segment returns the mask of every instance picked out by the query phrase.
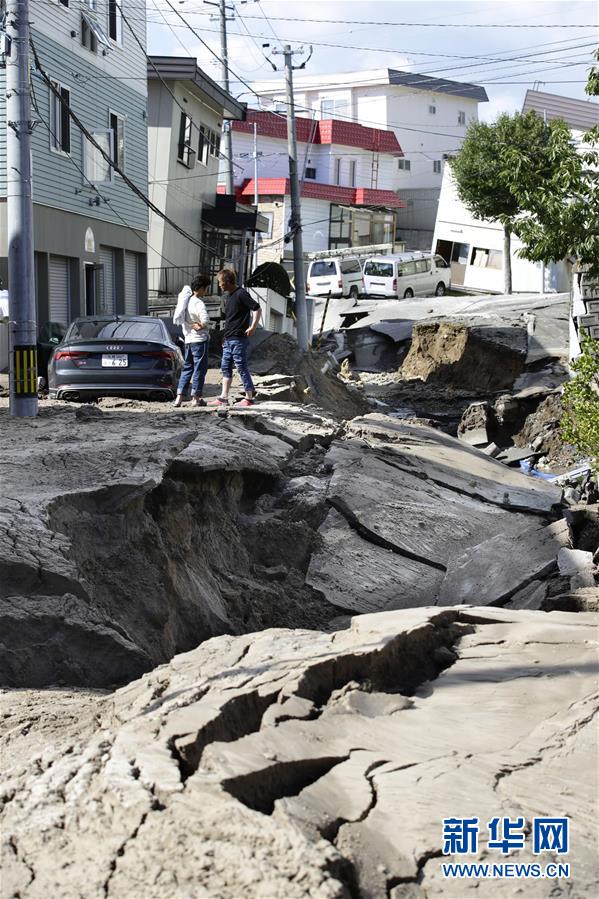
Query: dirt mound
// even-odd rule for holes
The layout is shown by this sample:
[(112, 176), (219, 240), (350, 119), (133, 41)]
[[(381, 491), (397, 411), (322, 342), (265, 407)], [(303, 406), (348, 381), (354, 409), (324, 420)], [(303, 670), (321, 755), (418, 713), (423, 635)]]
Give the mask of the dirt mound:
[(516, 327), (471, 327), (462, 323), (444, 321), (432, 323), (419, 323), (414, 326), (411, 346), (400, 371), (403, 380), (419, 379), (425, 382), (442, 382), (464, 390), (471, 390), (483, 393), (510, 388), (524, 369), (526, 354), (526, 330)]

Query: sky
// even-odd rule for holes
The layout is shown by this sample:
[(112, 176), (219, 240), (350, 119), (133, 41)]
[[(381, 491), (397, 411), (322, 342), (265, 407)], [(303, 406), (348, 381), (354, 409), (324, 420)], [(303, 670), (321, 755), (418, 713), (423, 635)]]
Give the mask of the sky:
[[(257, 105), (248, 88), (253, 82), (282, 77), (273, 71), (269, 58), (280, 69), (283, 57), (272, 53), (286, 42), (299, 52), (293, 59), (297, 65), (308, 58), (310, 43), (314, 49), (304, 71), (309, 74), (348, 73), (386, 67), (484, 85), (490, 101), (479, 106), (479, 118), (492, 122), (500, 113), (520, 111), (527, 87), (586, 100), (584, 89), (593, 51), (599, 47), (598, 4), (595, 0), (533, 0), (521, 3), (510, 0), (374, 0), (239, 0), (230, 2), (232, 21), (227, 22), (231, 93), (251, 106)], [(220, 32), (216, 6), (197, 0), (147, 0), (149, 54), (195, 56), (200, 67), (216, 81), (220, 81)]]

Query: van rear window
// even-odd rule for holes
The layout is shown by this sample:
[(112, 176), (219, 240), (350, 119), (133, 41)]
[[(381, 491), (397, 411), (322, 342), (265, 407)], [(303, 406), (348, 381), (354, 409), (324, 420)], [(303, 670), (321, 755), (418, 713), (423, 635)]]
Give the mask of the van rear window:
[(342, 273), (357, 273), (361, 272), (361, 268), (358, 259), (351, 259), (347, 260), (341, 261), (340, 265)]
[(365, 264), (364, 273), (366, 275), (382, 277), (393, 277), (393, 264), (373, 261), (370, 261)]
[(335, 262), (330, 260), (328, 261), (322, 260), (313, 262), (310, 274), (310, 277), (335, 276), (337, 274)]

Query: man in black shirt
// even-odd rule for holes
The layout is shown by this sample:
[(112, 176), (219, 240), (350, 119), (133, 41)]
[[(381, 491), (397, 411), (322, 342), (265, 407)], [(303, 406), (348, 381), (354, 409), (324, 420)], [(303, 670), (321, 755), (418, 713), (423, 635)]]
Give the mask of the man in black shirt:
[(248, 337), (254, 333), (261, 317), (260, 305), (243, 287), (237, 287), (236, 273), (230, 269), (223, 269), (217, 274), (218, 283), (225, 297), (225, 319), (223, 349), (221, 368), (223, 379), (221, 395), (208, 405), (228, 405), (234, 363), (241, 378), (246, 395), (239, 405), (251, 407), (254, 403), (254, 385), (248, 368), (247, 357)]

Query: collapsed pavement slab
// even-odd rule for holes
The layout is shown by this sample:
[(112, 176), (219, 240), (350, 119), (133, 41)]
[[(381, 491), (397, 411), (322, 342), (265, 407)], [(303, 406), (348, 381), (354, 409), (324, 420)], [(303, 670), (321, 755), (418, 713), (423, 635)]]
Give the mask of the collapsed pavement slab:
[(543, 577), (557, 568), (558, 553), (570, 544), (570, 532), (566, 521), (562, 520), (546, 526), (529, 526), (519, 534), (506, 535), (502, 534), (480, 543), (460, 556), (454, 557), (448, 566), (445, 578), (441, 586), (438, 601), (439, 606), (454, 605), (457, 600), (475, 605), (483, 603), (493, 605), (508, 599), (515, 593), (532, 581)]
[(417, 465), (422, 474), (438, 485), (508, 508), (546, 514), (561, 501), (562, 489), (537, 479), (531, 478), (511, 469), (435, 429), (403, 423), (377, 412), (351, 420), (348, 431), (367, 440), (381, 441), (389, 444), (397, 459), (397, 464), (408, 469)]
[[(596, 752), (596, 628), (593, 616), (474, 608), (416, 609), (355, 617), (348, 629), (331, 633), (282, 629), (237, 637), (219, 636), (112, 694), (82, 699), (78, 716), (75, 696), (63, 704), (69, 722), (66, 728), (55, 703), (51, 720), (35, 713), (35, 704), (28, 698), (29, 727), (23, 727), (18, 693), (9, 708), (1, 743), (6, 764), (2, 792), (3, 891), (36, 899), (60, 895), (62, 899), (143, 896), (147, 899), (183, 899), (191, 894), (236, 899), (241, 895), (274, 899), (347, 899), (347, 895), (408, 897), (426, 895), (463, 899), (463, 882), (452, 885), (442, 875), (443, 847), (443, 819), (449, 815), (480, 818), (480, 857), (505, 862), (488, 844), (487, 822), (495, 816), (525, 817), (567, 815), (570, 821), (570, 880), (531, 885), (531, 895), (595, 895), (598, 886), (593, 822), (597, 819)], [(504, 882), (474, 878), (469, 887), (484, 897), (506, 896)], [(508, 861), (534, 862), (528, 829), (524, 847), (510, 854)]]

